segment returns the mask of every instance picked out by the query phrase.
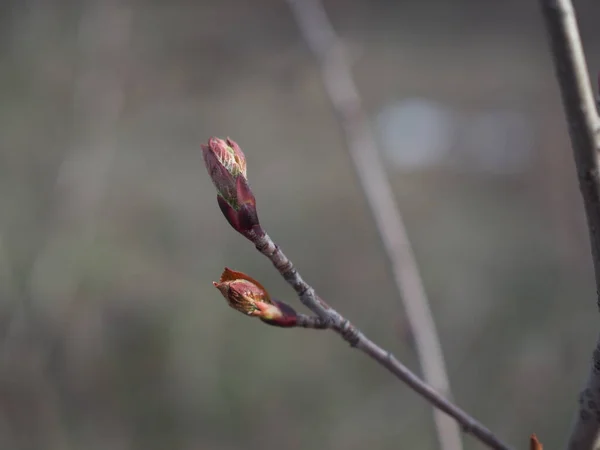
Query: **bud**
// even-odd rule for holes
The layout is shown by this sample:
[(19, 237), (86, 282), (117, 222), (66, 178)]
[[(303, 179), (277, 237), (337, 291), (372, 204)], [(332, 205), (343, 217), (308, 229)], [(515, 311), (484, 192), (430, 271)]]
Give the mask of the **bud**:
[(530, 437), (530, 450), (543, 450), (543, 447), (539, 440), (537, 438), (536, 434), (532, 434)]
[(297, 316), (295, 311), (287, 304), (271, 299), (266, 289), (257, 281), (244, 273), (235, 271), (225, 268), (222, 274), (219, 282), (213, 282), (213, 284), (221, 293), (227, 301), (230, 307), (237, 310), (246, 315), (258, 317), (263, 321), (271, 325), (282, 327), (292, 327), (296, 325), (297, 321)]
[(206, 145), (201, 146), (206, 167), (218, 193), (217, 199), (220, 209), (232, 227), (247, 238), (250, 234), (263, 235), (258, 219), (256, 208), (256, 201), (247, 181), (246, 159), (239, 145), (229, 138), (225, 141), (215, 137), (211, 137)]
[(218, 192), (233, 208), (237, 208), (238, 204), (236, 181), (239, 177), (246, 179), (246, 164), (245, 157), (239, 146), (228, 138), (227, 141), (218, 138), (211, 137), (208, 142), (208, 145), (202, 145), (203, 155), (204, 161), (210, 176)]

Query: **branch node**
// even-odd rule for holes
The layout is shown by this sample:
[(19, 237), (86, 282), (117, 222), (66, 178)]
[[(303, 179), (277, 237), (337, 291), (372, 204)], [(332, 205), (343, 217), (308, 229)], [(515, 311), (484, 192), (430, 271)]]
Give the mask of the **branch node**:
[(357, 347), (360, 341), (359, 334), (358, 330), (354, 326), (348, 319), (344, 319), (340, 326), (340, 333), (343, 338), (349, 343), (352, 348)]

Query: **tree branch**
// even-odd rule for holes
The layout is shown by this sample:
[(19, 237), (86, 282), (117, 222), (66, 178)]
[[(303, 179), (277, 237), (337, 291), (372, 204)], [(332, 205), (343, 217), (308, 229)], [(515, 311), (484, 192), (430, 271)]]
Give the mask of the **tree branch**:
[(258, 250), (270, 260), (282, 276), (293, 288), (304, 305), (324, 321), (346, 341), (352, 346), (364, 352), (436, 407), (450, 416), (460, 424), (464, 432), (469, 433), (491, 448), (498, 450), (506, 450), (511, 449), (500, 440), (486, 427), (450, 401), (413, 373), (390, 353), (377, 345), (367, 337), (347, 319), (328, 305), (318, 296), (313, 288), (304, 281), (292, 263), (268, 235), (262, 232), (251, 232), (246, 235), (255, 245)]
[(306, 314), (296, 313), (296, 321), (297, 319), (296, 326), (298, 327), (312, 329), (329, 329), (330, 325), (329, 321), (319, 316), (305, 315)]
[[(600, 304), (600, 163), (598, 157), (600, 146), (600, 122), (595, 107), (585, 57), (580, 38), (573, 5), (570, 0), (540, 0), (557, 79), (560, 87), (563, 106), (567, 120), (580, 188), (583, 199), (589, 232), (599, 306)], [(578, 412), (568, 442), (568, 450), (587, 450), (592, 449), (600, 431), (600, 337), (593, 353), (593, 359), (586, 385), (580, 395)]]
[[(349, 68), (344, 58), (342, 46), (322, 5), (318, 0), (288, 0), (302, 34), (319, 63), (325, 88), (339, 122), (343, 130), (353, 165), (369, 205), (390, 264), (397, 289), (401, 296), (416, 345), (416, 349), (425, 381), (445, 396), (451, 399), (451, 390), (441, 346), (427, 297), (414, 255), (382, 161), (362, 107), (360, 98)], [(440, 446), (444, 450), (462, 450), (460, 431), (456, 423), (434, 407), (433, 414)]]

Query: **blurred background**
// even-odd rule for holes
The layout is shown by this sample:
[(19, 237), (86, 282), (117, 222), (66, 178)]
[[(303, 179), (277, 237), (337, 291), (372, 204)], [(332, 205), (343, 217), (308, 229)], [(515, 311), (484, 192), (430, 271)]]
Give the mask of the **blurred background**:
[[(319, 72), (284, 1), (6, 0), (0, 8), (0, 448), (20, 450), (171, 449), (435, 449), (437, 445), (429, 404), (332, 333), (271, 328), (229, 309), (212, 285), (226, 265), (256, 277), (277, 297), (298, 305), (293, 293), (264, 257), (227, 225), (218, 208), (213, 187), (203, 165), (200, 146), (210, 136), (232, 136), (244, 149), (262, 224), (322, 296), (415, 371), (419, 370), (410, 331), (369, 211), (354, 176), (341, 133), (323, 89)], [(536, 432), (547, 446), (561, 446), (567, 435), (599, 327), (587, 232), (566, 127), (537, 2), (329, 0), (324, 4), (345, 46), (414, 247), (441, 337), (456, 402), (510, 443), (524, 449), (529, 433)], [(600, 2), (575, 1), (591, 73), (598, 72)], [(466, 449), (482, 448), (471, 437), (465, 437)]]

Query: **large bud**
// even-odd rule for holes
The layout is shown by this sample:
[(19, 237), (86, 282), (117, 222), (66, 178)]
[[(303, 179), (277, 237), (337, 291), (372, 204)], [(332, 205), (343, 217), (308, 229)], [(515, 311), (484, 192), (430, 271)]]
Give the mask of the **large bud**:
[(249, 237), (253, 234), (258, 235), (264, 234), (260, 226), (256, 209), (256, 202), (247, 180), (247, 173), (245, 156), (238, 144), (228, 138), (224, 140), (215, 137), (211, 137), (206, 145), (201, 145), (206, 166), (212, 181), (216, 188), (218, 194), (217, 198), (220, 209), (232, 227), (244, 236)]

